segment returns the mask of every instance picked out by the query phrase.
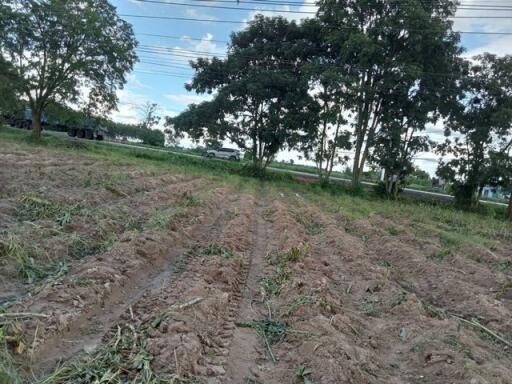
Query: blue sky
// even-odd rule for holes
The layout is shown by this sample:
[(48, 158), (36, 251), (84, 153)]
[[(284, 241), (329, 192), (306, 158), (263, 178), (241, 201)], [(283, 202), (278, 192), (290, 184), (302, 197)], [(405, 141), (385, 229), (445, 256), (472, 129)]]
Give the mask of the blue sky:
[[(188, 4), (184, 6), (138, 2), (137, 0), (111, 0), (121, 15), (143, 15), (205, 19), (213, 21), (200, 22), (122, 17), (132, 24), (141, 48), (138, 53), (141, 61), (136, 64), (134, 72), (128, 76), (128, 82), (123, 90), (118, 91), (120, 102), (118, 111), (114, 111), (111, 116), (114, 120), (129, 123), (136, 123), (140, 117), (137, 106), (149, 101), (159, 104), (159, 112), (162, 116), (175, 115), (186, 108), (188, 104), (204, 100), (209, 97), (184, 90), (184, 84), (194, 73), (187, 66), (189, 58), (182, 56), (195, 55), (187, 50), (204, 52), (221, 55), (225, 52), (226, 44), (218, 41), (228, 41), (232, 32), (243, 28), (244, 24), (228, 24), (215, 22), (215, 20), (235, 20), (246, 21), (253, 18), (255, 11), (206, 8), (196, 6), (209, 3), (186, 0), (168, 0)], [(499, 32), (512, 31), (512, 12), (460, 10), (456, 16), (511, 16), (510, 19), (463, 18), (455, 20), (454, 29), (462, 31), (474, 31)], [(462, 34), (462, 44), (466, 49), (469, 57), (486, 51), (501, 55), (512, 54), (512, 35), (476, 35)], [(291, 9), (284, 6), (270, 6), (266, 4), (262, 8), (276, 10), (264, 14), (273, 15), (279, 14), (297, 20), (309, 15), (281, 12)], [(418, 165), (432, 173), (438, 158), (433, 154), (425, 153), (418, 160)], [(436, 140), (443, 140), (442, 123), (428, 129), (430, 135)], [(465, 6), (487, 4), (486, 0), (462, 0)], [(297, 159), (298, 153), (283, 152), (279, 159)], [(313, 11), (316, 8), (304, 5), (291, 8), (302, 12)], [(236, 7), (236, 0), (231, 3), (211, 3), (217, 5)], [(239, 7), (258, 9), (257, 5), (242, 3)], [(147, 34), (176, 36), (180, 38), (170, 38), (147, 36)], [(305, 0), (310, 4), (313, 0)], [(168, 76), (172, 73), (178, 76)], [(184, 145), (191, 144), (185, 141)]]

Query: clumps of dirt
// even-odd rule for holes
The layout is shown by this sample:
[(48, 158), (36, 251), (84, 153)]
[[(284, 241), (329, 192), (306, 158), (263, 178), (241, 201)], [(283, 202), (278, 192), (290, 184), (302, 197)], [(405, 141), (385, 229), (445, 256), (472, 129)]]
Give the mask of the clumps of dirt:
[[(259, 369), (252, 370), (253, 379), (268, 383), (289, 382), (301, 382), (306, 378), (313, 382), (336, 383), (342, 382), (365, 383), (375, 382), (370, 372), (377, 371), (379, 366), (377, 356), (358, 343), (360, 319), (344, 312), (344, 291), (348, 288), (350, 281), (340, 268), (340, 256), (332, 252), (337, 248), (330, 248), (326, 253), (326, 243), (336, 247), (338, 239), (325, 236), (325, 231), (330, 223), (326, 223), (316, 212), (300, 205), (291, 207), (283, 199), (272, 203), (272, 231), (279, 233), (286, 232), (267, 259), (267, 277), (261, 281), (263, 304), (259, 310), (259, 317), (280, 321), (287, 325), (286, 335), (277, 343), (266, 348), (262, 343), (262, 354), (268, 360), (266, 364), (258, 364)], [(308, 223), (316, 223), (324, 229), (320, 232), (307, 230)], [(297, 211), (308, 220), (297, 219)], [(272, 364), (270, 352), (274, 355), (276, 362)], [(354, 249), (350, 249), (352, 259)]]
[(181, 379), (220, 378), (225, 374), (224, 366), (233, 329), (248, 262), (249, 243), (241, 240), (238, 236), (250, 232), (254, 207), (254, 198), (241, 195), (240, 199), (228, 201), (218, 219), (207, 228), (186, 255), (186, 265), (183, 271), (176, 275), (171, 284), (163, 287), (158, 293), (148, 292), (143, 299), (133, 305), (132, 311), (124, 314), (122, 319), (139, 324), (148, 323), (152, 325), (147, 333), (147, 351), (151, 358), (151, 369), (164, 377), (180, 377)]
[(349, 233), (339, 227), (336, 221), (298, 199), (290, 203), (290, 211), (295, 212), (300, 208), (322, 225), (322, 233), (306, 236), (310, 250), (301, 260), (287, 265), (290, 272), (287, 282), (271, 303), (276, 317), (286, 321), (290, 329), (299, 333), (289, 332), (283, 342), (272, 347), (278, 363), (261, 376), (264, 382), (277, 382), (287, 380), (297, 372), (307, 370), (309, 379), (314, 382), (336, 383), (340, 382), (371, 383), (405, 382), (506, 383), (510, 375), (511, 358), (508, 352), (510, 307), (505, 300), (497, 301), (495, 287), (506, 282), (496, 271), (470, 261), (464, 263), (462, 255), (456, 256), (447, 264), (432, 260), (405, 229), (403, 237), (386, 229), (381, 223), (377, 228), (367, 221), (358, 226), (358, 231)]
[[(185, 211), (191, 207), (182, 197), (201, 192), (205, 181), (180, 175), (163, 175), (159, 172), (149, 171), (130, 173), (126, 170), (116, 170), (115, 177), (101, 172), (110, 169), (112, 165), (107, 162), (78, 161), (70, 167), (63, 157), (59, 170), (55, 170), (49, 183), (49, 174), (28, 173), (27, 177), (32, 177), (34, 183), (39, 183), (38, 188), (0, 200), (0, 214), (9, 217), (1, 224), (5, 226), (0, 237), (0, 242), (14, 244), (19, 252), (12, 252), (1, 260), (4, 267), (0, 273), (4, 277), (0, 286), (3, 290), (31, 290), (30, 286), (23, 287), (22, 283), (34, 284), (48, 278), (54, 279), (65, 273), (76, 260), (92, 255), (103, 254), (126, 231), (149, 229), (147, 224), (158, 214), (163, 221), (167, 220), (166, 211), (172, 207), (178, 214), (173, 219), (176, 226), (185, 216)], [(110, 183), (121, 183), (119, 196), (104, 188)], [(38, 162), (33, 164), (27, 160), (22, 171), (34, 170), (30, 166), (39, 168)], [(21, 182), (17, 174), (9, 179), (9, 185)], [(166, 222), (157, 221), (151, 228), (165, 227)], [(66, 188), (66, 179), (72, 175), (74, 184)], [(133, 179), (123, 175), (123, 171), (139, 178)], [(94, 177), (101, 178), (102, 183), (94, 181)]]
[[(99, 341), (101, 337), (118, 318), (129, 303), (137, 301), (143, 293), (154, 285), (163, 284), (172, 270), (172, 264), (178, 256), (187, 239), (183, 234), (188, 227), (201, 225), (201, 220), (207, 221), (214, 206), (224, 199), (226, 190), (213, 190), (211, 194), (196, 206), (187, 208), (180, 220), (185, 230), (179, 233), (158, 228), (141, 232), (137, 231), (129, 231), (122, 234), (109, 251), (74, 263), (69, 272), (62, 277), (51, 281), (22, 303), (11, 307), (9, 311), (43, 314), (44, 317), (27, 318), (19, 322), (18, 333), (25, 341), (32, 340), (30, 350), (32, 361), (32, 367), (36, 370), (44, 370), (54, 364), (59, 357), (67, 357), (83, 348), (79, 341), (85, 336), (88, 337), (81, 342)], [(73, 340), (73, 344), (63, 347), (59, 341), (63, 337)], [(176, 198), (180, 200), (183, 194), (177, 194)], [(93, 343), (87, 348), (95, 348)], [(92, 331), (97, 336), (90, 336)], [(190, 221), (188, 215), (195, 219)]]

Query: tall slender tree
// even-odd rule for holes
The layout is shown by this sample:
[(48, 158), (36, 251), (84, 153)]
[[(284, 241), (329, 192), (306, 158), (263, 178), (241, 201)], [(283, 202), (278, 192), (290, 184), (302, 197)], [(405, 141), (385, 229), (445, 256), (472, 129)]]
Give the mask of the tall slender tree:
[(454, 15), (456, 8), (456, 1), (444, 0), (434, 1), (411, 0), (406, 3), (386, 0), (321, 0), (319, 4), (318, 17), (323, 25), (325, 38), (329, 46), (328, 53), (336, 60), (342, 80), (346, 89), (346, 106), (352, 112), (354, 144), (353, 184), (358, 185), (366, 163), (374, 147), (377, 134), (381, 128), (385, 101), (397, 92), (414, 88), (424, 72), (449, 72), (455, 57), (461, 52), (458, 46), (459, 36), (451, 30), (452, 23), (449, 18)]
[(317, 104), (318, 113), (318, 124), (316, 128), (309, 131), (310, 135), (301, 142), (301, 149), (306, 158), (315, 162), (317, 173), (322, 184), (328, 183), (333, 170), (334, 166), (346, 163), (348, 159), (341, 151), (351, 149), (350, 134), (346, 129), (347, 120), (344, 115), (346, 111), (345, 86), (336, 67), (336, 62), (329, 53), (329, 47), (322, 35), (323, 31), (321, 23), (316, 19), (307, 19), (301, 25), (304, 36), (308, 42), (303, 53), (306, 60), (303, 72), (310, 84), (310, 93)]
[(10, 0), (6, 6), (13, 21), (5, 26), (5, 33), (0, 49), (0, 56), (13, 66), (21, 88), (32, 110), (32, 131), (34, 137), (39, 137), (41, 130), (41, 114), (51, 100), (65, 102), (76, 101), (81, 89), (88, 89), (89, 105), (101, 112), (115, 108), (117, 100), (116, 90), (122, 87), (125, 82), (125, 74), (131, 70), (136, 60), (135, 48), (136, 42), (131, 25), (118, 17), (115, 7), (105, 0)]

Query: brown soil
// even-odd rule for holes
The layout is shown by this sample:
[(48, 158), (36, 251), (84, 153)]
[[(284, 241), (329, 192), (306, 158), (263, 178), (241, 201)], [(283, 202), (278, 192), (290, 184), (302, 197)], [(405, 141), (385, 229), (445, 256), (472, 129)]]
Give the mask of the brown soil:
[[(80, 154), (66, 154), (40, 149), (10, 148), (2, 143), (0, 153), (0, 225), (1, 237), (0, 302), (7, 311), (43, 315), (19, 318), (8, 327), (10, 345), (27, 378), (46, 375), (58, 365), (92, 354), (124, 324), (134, 328), (150, 323), (146, 343), (153, 371), (162, 376), (211, 383), (383, 383), (438, 383), (503, 384), (512, 382), (512, 351), (505, 345), (512, 340), (512, 277), (491, 267), (498, 261), (509, 259), (512, 245), (504, 241), (490, 251), (486, 246), (459, 249), (443, 263), (430, 256), (440, 248), (436, 235), (419, 240), (409, 220), (394, 224), (376, 214), (347, 226), (345, 219), (298, 195), (272, 190), (263, 185), (254, 191), (242, 191), (216, 180), (94, 159)], [(29, 283), (19, 277), (18, 264), (6, 251), (9, 238), (38, 250), (32, 255), (36, 263), (65, 263), (67, 268)], [(53, 216), (41, 218), (21, 217), (23, 196), (34, 196), (64, 210), (77, 205), (65, 223)], [(73, 241), (77, 236), (101, 247), (77, 256)], [(275, 339), (257, 327), (264, 322), (282, 327), (283, 333)], [(467, 321), (472, 321), (504, 338), (500, 340)], [(386, 228), (392, 224), (397, 230), (392, 236)]]

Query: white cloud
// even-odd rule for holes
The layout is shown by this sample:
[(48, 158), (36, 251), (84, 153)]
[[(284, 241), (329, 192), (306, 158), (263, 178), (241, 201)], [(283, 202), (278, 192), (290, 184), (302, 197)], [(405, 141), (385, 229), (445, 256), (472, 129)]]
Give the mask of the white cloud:
[[(186, 17), (202, 19), (213, 21), (213, 20), (217, 20), (217, 18), (208, 14), (197, 11), (197, 9), (191, 8), (187, 8), (185, 12), (185, 14), (188, 16)], [(205, 23), (208, 23), (208, 21), (205, 21)]]
[(512, 54), (512, 36), (498, 36), (500, 37), (495, 37), (483, 45), (472, 49), (467, 52), (465, 56), (470, 57), (481, 54), (487, 52), (495, 54), (501, 56), (509, 54)]
[(127, 80), (126, 87), (134, 89), (151, 89), (153, 88), (141, 82), (134, 73), (129, 73), (126, 77)]
[[(281, 16), (289, 20), (299, 21), (303, 19), (310, 18), (314, 17), (318, 9), (317, 5), (312, 6), (311, 2), (309, 0), (305, 0), (299, 8), (295, 6), (291, 7), (287, 5), (277, 6), (272, 10), (258, 11), (249, 11), (247, 18), (243, 19), (244, 22), (250, 21), (254, 19), (257, 14), (261, 14), (268, 17), (272, 17)], [(238, 29), (244, 29), (247, 25), (243, 25)], [(271, 7), (266, 5), (265, 8)], [(288, 12), (293, 11), (295, 12)]]
[(214, 52), (218, 49), (217, 48), (216, 44), (212, 42), (213, 36), (211, 33), (207, 33), (205, 37), (201, 38), (201, 41), (197, 42), (194, 47), (196, 51), (202, 51), (212, 53), (216, 53)]
[(138, 8), (146, 10), (149, 8), (143, 2), (136, 0), (126, 0), (130, 3), (136, 5)]
[[(454, 19), (454, 30), (471, 31), (501, 32), (510, 27), (510, 18), (501, 19), (491, 18), (486, 18), (484, 17), (503, 16), (509, 16), (508, 14), (493, 10), (482, 10), (481, 5), (487, 2), (480, 0), (464, 0), (463, 4), (457, 11), (456, 16), (461, 17), (470, 17), (468, 18), (460, 18)], [(479, 10), (470, 9), (469, 8), (476, 8)]]
[[(457, 9), (456, 17), (470, 17), (454, 19), (454, 30), (461, 31), (472, 31), (492, 33), (499, 32), (509, 32), (512, 25), (511, 18), (491, 18), (494, 16), (510, 16), (506, 13), (493, 10), (482, 10), (480, 5), (485, 2), (478, 0), (465, 0), (463, 4), (465, 9)], [(471, 38), (474, 42), (478, 38), (479, 43), (475, 46), (471, 47), (464, 55), (466, 57), (471, 57), (484, 52), (489, 52), (499, 55), (512, 54), (512, 36), (494, 35), (483, 35), (461, 34), (467, 44)], [(466, 9), (473, 7), (478, 6), (479, 10)]]
[(173, 102), (180, 105), (186, 106), (190, 104), (196, 104), (205, 101), (211, 100), (213, 96), (208, 94), (204, 95), (186, 94), (166, 94), (163, 96), (172, 102)]

